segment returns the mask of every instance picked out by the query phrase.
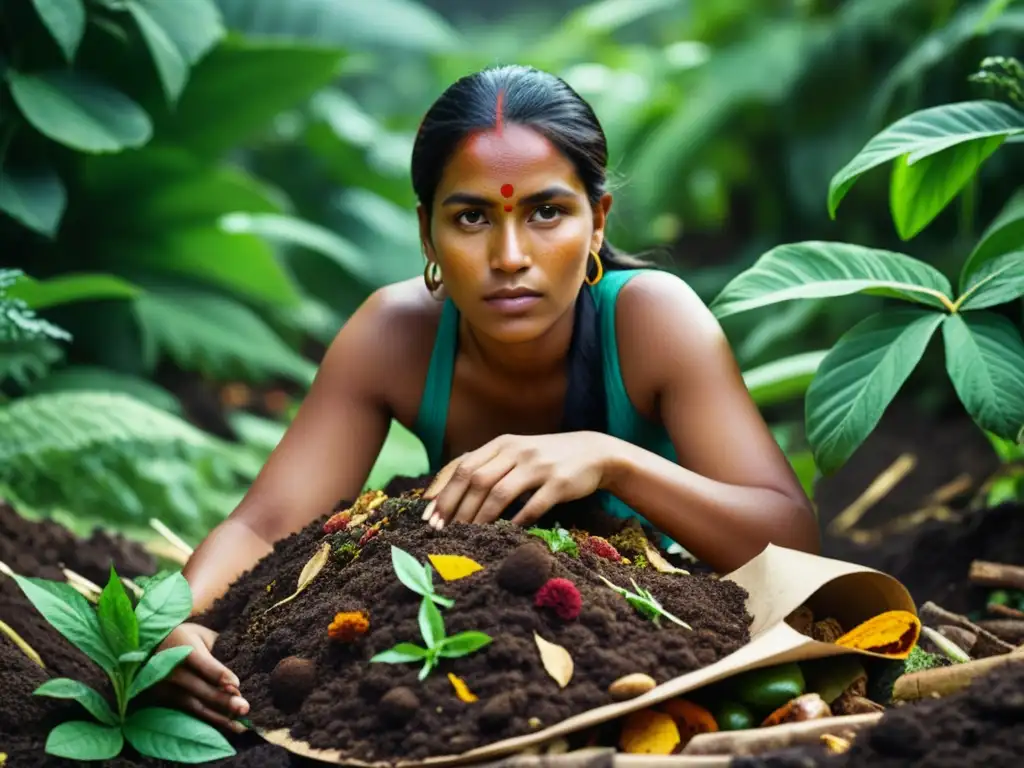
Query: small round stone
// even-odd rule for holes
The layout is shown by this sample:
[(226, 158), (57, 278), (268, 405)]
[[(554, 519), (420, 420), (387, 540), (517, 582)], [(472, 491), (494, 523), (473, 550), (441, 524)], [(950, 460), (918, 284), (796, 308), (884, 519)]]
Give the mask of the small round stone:
[(300, 708), (302, 704), (315, 687), (316, 681), (316, 666), (313, 661), (294, 656), (290, 656), (283, 659), (276, 665), (269, 678), (269, 687), (274, 704), (279, 709), (286, 711), (294, 711)]
[(496, 577), (498, 585), (512, 593), (526, 595), (533, 594), (549, 580), (555, 562), (544, 544), (530, 542), (521, 545), (511, 552), (500, 564)]
[(400, 686), (389, 690), (381, 699), (381, 709), (384, 719), (393, 724), (400, 725), (409, 721), (420, 707), (420, 702), (415, 692), (410, 687)]

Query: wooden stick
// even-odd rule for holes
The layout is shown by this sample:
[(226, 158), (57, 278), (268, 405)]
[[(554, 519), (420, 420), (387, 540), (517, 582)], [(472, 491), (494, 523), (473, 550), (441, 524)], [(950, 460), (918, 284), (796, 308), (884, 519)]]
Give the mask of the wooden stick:
[(977, 638), (972, 650), (972, 655), (976, 658), (984, 658), (1006, 654), (1013, 650), (1014, 646), (1000, 639), (963, 616), (947, 611), (929, 600), (919, 609), (919, 617), (923, 624), (935, 626), (949, 625), (959, 627), (975, 634)]
[(1024, 619), (1024, 612), (1006, 605), (996, 604), (989, 603), (986, 607), (988, 613), (999, 617), (1013, 619)]
[(820, 742), (822, 735), (838, 736), (848, 740), (858, 732), (877, 723), (884, 713), (879, 712), (865, 714), (818, 719), (763, 728), (700, 734), (694, 737), (682, 751), (681, 755), (753, 755), (784, 748)]
[(1024, 642), (1024, 620), (1010, 619), (990, 619), (988, 620), (979, 620), (978, 625), (1002, 640), (1012, 645), (1018, 645)]
[(28, 658), (44, 669), (46, 668), (40, 656), (14, 629), (4, 622), (0, 620), (0, 634), (6, 635)]
[(153, 518), (148, 523), (159, 533), (173, 546), (186, 556), (186, 558), (191, 557), (194, 551), (192, 547), (171, 530), (160, 520)]
[[(923, 635), (936, 645), (940, 652), (956, 663), (966, 663), (972, 660), (965, 649), (930, 627), (922, 626), (921, 631)], [(954, 626), (953, 628), (962, 631), (966, 631)]]
[(69, 585), (91, 602), (96, 603), (102, 591), (102, 589), (85, 577), (67, 568), (61, 568)]
[(892, 697), (895, 701), (905, 702), (950, 695), (967, 687), (976, 678), (1006, 664), (1024, 664), (1024, 653), (1018, 649), (1012, 653), (978, 660), (946, 667), (940, 667), (903, 675), (897, 679), (894, 685)]
[[(948, 625), (943, 625), (938, 628), (939, 634), (953, 642), (956, 646), (964, 651), (970, 657), (974, 646), (977, 640), (976, 634), (960, 627)], [(922, 631), (926, 628), (922, 627)]]
[(14, 574), (13, 570), (2, 561), (0, 561), (0, 572), (9, 577), (13, 578), (15, 574)]
[(857, 499), (833, 519), (829, 526), (829, 532), (834, 535), (841, 535), (854, 528), (867, 511), (883, 498), (908, 474), (915, 468), (917, 461), (916, 454), (905, 453), (900, 456), (884, 471), (879, 475)]
[(971, 565), (969, 572), (969, 580), (977, 585), (1013, 589), (1024, 590), (1024, 567), (1014, 565), (978, 560), (974, 560)]
[(945, 504), (957, 496), (970, 490), (973, 484), (973, 479), (971, 475), (967, 473), (962, 473), (953, 480), (941, 486), (929, 495), (929, 501), (935, 504)]
[(143, 545), (144, 549), (150, 554), (156, 557), (168, 560), (182, 566), (187, 565), (188, 557), (181, 550), (162, 539), (146, 541)]

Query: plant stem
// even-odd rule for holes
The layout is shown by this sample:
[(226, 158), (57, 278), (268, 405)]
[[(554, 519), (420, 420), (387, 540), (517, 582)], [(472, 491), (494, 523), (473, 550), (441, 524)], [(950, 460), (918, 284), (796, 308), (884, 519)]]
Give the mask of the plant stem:
[(0, 621), (0, 634), (6, 635), (25, 655), (39, 666), (44, 669), (46, 668), (40, 656), (16, 631), (3, 621)]

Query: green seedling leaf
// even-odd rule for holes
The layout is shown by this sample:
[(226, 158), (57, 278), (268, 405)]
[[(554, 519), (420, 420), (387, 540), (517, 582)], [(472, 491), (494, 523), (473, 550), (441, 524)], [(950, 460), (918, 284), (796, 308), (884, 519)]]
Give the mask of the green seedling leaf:
[(111, 653), (103, 636), (97, 616), (87, 600), (70, 586), (63, 583), (13, 574), (13, 578), (33, 605), (56, 630), (109, 674), (116, 670), (116, 657)]
[(84, 0), (33, 0), (37, 13), (60, 48), (68, 64), (74, 61), (77, 51), (85, 32), (87, 15)]
[(397, 577), (405, 586), (414, 592), (428, 598), (437, 604), (449, 608), (454, 605), (454, 600), (437, 594), (434, 590), (430, 564), (422, 564), (406, 551), (392, 545), (391, 550), (393, 567)]
[(189, 617), (193, 605), (191, 591), (187, 581), (181, 573), (175, 573), (157, 582), (148, 585), (135, 611), (139, 627), (139, 649), (148, 652), (154, 648), (175, 628)]
[(420, 671), (418, 678), (421, 682), (428, 676), (433, 669), (436, 663), (436, 657), (430, 656)]
[(545, 529), (535, 527), (527, 530), (528, 534), (536, 536), (544, 541), (553, 553), (564, 552), (574, 557), (579, 557), (578, 545), (565, 528)]
[(137, 650), (139, 646), (139, 628), (132, 603), (113, 567), (111, 567), (109, 579), (99, 598), (97, 612), (101, 630), (113, 655), (117, 656)]
[(57, 699), (72, 700), (78, 701), (87, 711), (103, 724), (111, 726), (119, 726), (119, 720), (102, 695), (90, 687), (77, 681), (66, 678), (57, 678), (48, 681), (33, 691), (33, 695), (43, 696)]
[(371, 662), (386, 663), (394, 664), (401, 663), (408, 663), (422, 660), (430, 656), (430, 651), (410, 643), (400, 643), (390, 649), (377, 654), (370, 659)]
[(661, 617), (665, 618), (687, 629), (693, 630), (691, 626), (666, 611), (650, 592), (639, 587), (633, 579), (631, 581), (638, 593), (634, 593), (616, 585), (603, 576), (597, 576), (609, 587), (624, 597), (630, 605), (641, 614), (651, 618), (657, 626)]
[(987, 262), (1001, 255), (1019, 250), (1024, 242), (1024, 187), (1021, 187), (1011, 198), (981, 236), (976, 246), (962, 268), (959, 281), (961, 293), (965, 292), (972, 274)]
[(71, 721), (57, 726), (49, 732), (44, 751), (49, 755), (77, 760), (108, 760), (117, 756), (123, 747), (124, 739), (120, 727), (105, 726), (83, 721)]
[(438, 609), (429, 597), (424, 597), (421, 603), (418, 618), (420, 630), (427, 647), (431, 649), (437, 648), (445, 638), (445, 629), (443, 619)]
[(470, 654), (486, 646), (492, 642), (492, 638), (484, 633), (475, 631), (467, 631), (444, 639), (439, 649), (439, 655), (446, 658), (459, 658)]
[(1010, 302), (1024, 296), (1024, 250), (1018, 250), (994, 258), (984, 263), (968, 277), (964, 293), (957, 301), (962, 311), (981, 309)]
[(150, 757), (183, 763), (199, 763), (234, 756), (236, 753), (224, 736), (214, 727), (181, 712), (164, 708), (146, 708), (138, 711), (129, 716), (124, 726), (124, 736), (140, 754)]
[(131, 684), (126, 699), (130, 700), (142, 692), (165, 678), (189, 655), (193, 648), (189, 646), (176, 646), (162, 651), (154, 655), (140, 671)]
[(131, 652), (125, 653), (118, 657), (118, 662), (123, 664), (132, 663), (140, 663), (145, 661), (148, 656), (148, 652), (138, 651), (133, 651)]

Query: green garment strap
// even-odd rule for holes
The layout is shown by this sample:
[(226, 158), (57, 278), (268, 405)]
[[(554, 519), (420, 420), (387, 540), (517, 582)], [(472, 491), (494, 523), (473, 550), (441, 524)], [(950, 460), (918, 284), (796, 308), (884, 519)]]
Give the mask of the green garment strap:
[(625, 388), (622, 375), (617, 345), (615, 305), (620, 290), (628, 281), (645, 269), (607, 271), (599, 282), (591, 288), (594, 297), (601, 326), (602, 364), (607, 412), (607, 425), (609, 434), (625, 439), (630, 439), (638, 416)]
[(423, 393), (414, 430), (424, 445), (429, 461), (431, 474), (442, 469), (443, 450), (457, 349), (458, 323), (458, 312), (450, 298), (445, 300), (436, 336)]

